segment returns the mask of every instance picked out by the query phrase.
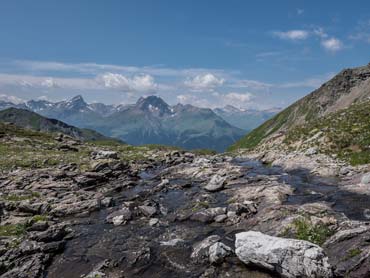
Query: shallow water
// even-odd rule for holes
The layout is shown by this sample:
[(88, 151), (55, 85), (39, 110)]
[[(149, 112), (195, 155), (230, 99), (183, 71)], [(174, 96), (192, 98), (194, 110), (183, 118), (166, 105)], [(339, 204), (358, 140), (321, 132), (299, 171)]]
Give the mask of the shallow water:
[[(194, 263), (190, 257), (193, 245), (211, 235), (218, 235), (230, 246), (234, 245), (234, 236), (237, 231), (231, 230), (223, 224), (207, 224), (186, 220), (181, 221), (175, 220), (179, 213), (189, 209), (195, 200), (202, 197), (201, 185), (194, 181), (183, 179), (172, 179), (166, 190), (153, 193), (151, 189), (161, 181), (156, 172), (141, 173), (141, 181), (136, 185), (114, 194), (115, 208), (110, 208), (91, 214), (89, 218), (79, 219), (83, 222), (74, 226), (77, 236), (68, 242), (65, 251), (52, 262), (46, 277), (51, 278), (76, 278), (85, 275), (107, 259), (115, 264), (115, 269), (123, 272), (125, 277), (197, 277), (204, 272), (207, 266)], [(280, 182), (289, 184), (295, 188), (294, 194), (288, 197), (285, 204), (299, 205), (321, 201), (329, 202), (335, 211), (342, 212), (350, 218), (357, 220), (368, 220), (364, 215), (364, 210), (370, 207), (370, 196), (357, 194), (346, 191), (340, 189), (339, 180), (332, 178), (322, 178), (311, 175), (303, 169), (286, 173), (279, 167), (268, 167), (257, 161), (233, 161), (245, 168), (246, 178), (256, 177), (260, 175), (275, 175)], [(123, 202), (132, 200), (141, 203), (147, 200), (161, 205), (167, 209), (168, 214), (156, 216), (165, 224), (155, 227), (149, 227), (147, 218), (136, 216), (127, 225), (115, 226), (104, 222), (106, 217), (111, 211), (118, 209)], [(224, 192), (208, 194), (213, 198), (207, 200), (211, 207), (227, 206), (228, 197)], [(242, 268), (243, 277), (273, 277), (268, 274), (237, 265)], [(161, 242), (179, 238), (184, 242), (175, 246), (162, 246)], [(140, 258), (136, 261), (132, 258), (134, 253), (144, 251)]]

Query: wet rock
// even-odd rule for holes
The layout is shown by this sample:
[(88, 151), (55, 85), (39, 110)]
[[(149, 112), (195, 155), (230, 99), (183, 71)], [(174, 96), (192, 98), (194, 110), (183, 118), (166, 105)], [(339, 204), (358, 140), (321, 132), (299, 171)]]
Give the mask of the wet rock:
[(216, 235), (211, 235), (213, 236), (210, 236), (200, 242), (199, 242), (193, 246), (193, 251), (191, 254), (191, 258), (196, 261), (198, 262), (202, 262), (206, 260), (208, 260), (209, 254), (209, 247), (215, 243), (221, 240), (220, 236)]
[(228, 256), (232, 254), (232, 249), (228, 246), (220, 242), (217, 242), (215, 243), (209, 247), (209, 261), (214, 264), (218, 264), (223, 262), (224, 259)]
[(219, 175), (214, 175), (209, 182), (205, 187), (206, 190), (211, 192), (215, 192), (223, 189), (226, 181), (226, 177), (223, 177)]
[(49, 228), (48, 230), (40, 232), (33, 232), (30, 236), (31, 239), (39, 242), (43, 242), (47, 243), (55, 241), (61, 241), (68, 233), (67, 229), (63, 226), (57, 226), (57, 225)]
[(236, 234), (235, 251), (239, 259), (245, 263), (261, 267), (278, 273), (283, 277), (293, 278), (294, 277), (320, 277), (325, 278), (332, 277), (332, 271), (327, 258), (324, 253), (322, 248), (309, 242), (301, 240), (289, 239), (269, 236), (259, 232), (249, 231)]
[(61, 240), (63, 241), (58, 241), (54, 242), (46, 243), (45, 244), (41, 246), (41, 251), (45, 253), (57, 253), (63, 250), (65, 246), (66, 242), (66, 241)]
[(142, 214), (143, 214), (148, 217), (151, 217), (156, 214), (157, 211), (155, 207), (146, 205), (141, 205), (143, 206), (139, 206), (138, 208)]

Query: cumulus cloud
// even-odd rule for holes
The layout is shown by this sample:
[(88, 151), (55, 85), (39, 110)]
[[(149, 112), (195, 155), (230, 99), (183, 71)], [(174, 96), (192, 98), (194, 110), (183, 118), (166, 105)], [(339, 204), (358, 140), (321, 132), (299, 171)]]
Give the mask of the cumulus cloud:
[(225, 103), (240, 107), (241, 106), (243, 106), (250, 102), (253, 98), (254, 97), (253, 94), (249, 93), (242, 93), (230, 92), (223, 96)]
[(143, 92), (152, 91), (156, 89), (157, 85), (154, 80), (152, 76), (145, 74), (140, 75), (136, 75), (131, 78), (125, 76), (121, 74), (113, 73), (108, 72), (98, 77), (106, 88), (114, 89), (118, 90), (127, 91), (134, 91)]
[(185, 85), (193, 90), (197, 91), (201, 91), (203, 90), (207, 91), (212, 90), (218, 87), (223, 85), (224, 81), (224, 79), (218, 77), (211, 73), (207, 73), (205, 74), (201, 74), (196, 76), (192, 78), (187, 79), (184, 83)]
[(335, 52), (341, 50), (343, 48), (343, 44), (339, 39), (332, 37), (331, 38), (325, 39), (321, 41), (322, 46), (327, 50), (331, 52)]
[(43, 87), (50, 88), (57, 88), (58, 86), (57, 82), (52, 78), (48, 78), (46, 79), (41, 82), (41, 86)]
[(274, 35), (281, 39), (292, 40), (296, 41), (299, 40), (304, 40), (308, 38), (309, 34), (309, 32), (305, 30), (289, 30), (284, 32), (280, 31), (273, 32)]

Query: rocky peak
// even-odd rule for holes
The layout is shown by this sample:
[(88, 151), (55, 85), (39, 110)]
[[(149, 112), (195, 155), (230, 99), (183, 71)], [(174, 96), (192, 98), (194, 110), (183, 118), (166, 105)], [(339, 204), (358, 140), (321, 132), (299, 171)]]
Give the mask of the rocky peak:
[(62, 107), (70, 109), (83, 110), (87, 108), (88, 106), (88, 104), (86, 103), (81, 95), (78, 95), (67, 101), (64, 101), (59, 104), (60, 107)]
[(147, 97), (142, 97), (137, 101), (136, 106), (139, 109), (146, 112), (149, 112), (157, 114), (161, 116), (165, 114), (171, 114), (171, 109), (169, 105), (161, 98), (156, 96), (149, 96)]

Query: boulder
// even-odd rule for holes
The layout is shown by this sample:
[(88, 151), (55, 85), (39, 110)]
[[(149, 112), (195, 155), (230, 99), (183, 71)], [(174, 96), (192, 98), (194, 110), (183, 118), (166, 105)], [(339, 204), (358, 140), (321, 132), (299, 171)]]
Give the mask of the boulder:
[(332, 270), (327, 258), (322, 248), (312, 243), (301, 240), (281, 238), (267, 235), (260, 232), (250, 231), (236, 234), (235, 250), (236, 254), (240, 260), (247, 264), (251, 264), (257, 266), (276, 272), (283, 277), (291, 278), (296, 277), (320, 277), (324, 278), (332, 277)]
[(201, 262), (209, 258), (209, 247), (220, 240), (221, 239), (220, 236), (216, 235), (212, 235), (199, 242), (193, 246), (193, 251), (191, 255), (191, 258), (198, 262)]
[(228, 256), (232, 254), (232, 249), (228, 246), (220, 242), (217, 242), (210, 246), (209, 251), (209, 262), (215, 264), (222, 263), (224, 259)]
[(211, 192), (215, 192), (223, 189), (226, 181), (226, 177), (223, 177), (217, 174), (213, 176), (209, 182), (205, 187), (206, 190)]

